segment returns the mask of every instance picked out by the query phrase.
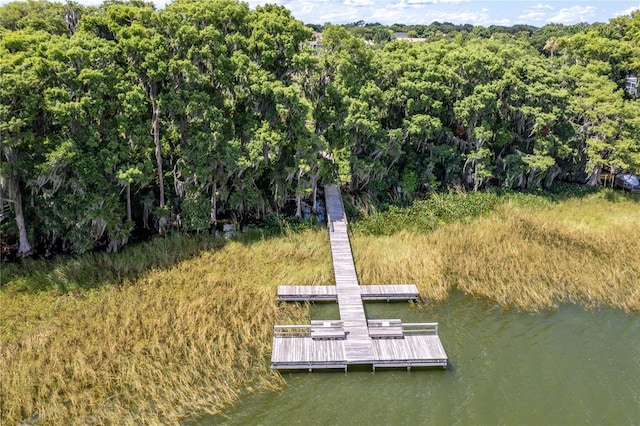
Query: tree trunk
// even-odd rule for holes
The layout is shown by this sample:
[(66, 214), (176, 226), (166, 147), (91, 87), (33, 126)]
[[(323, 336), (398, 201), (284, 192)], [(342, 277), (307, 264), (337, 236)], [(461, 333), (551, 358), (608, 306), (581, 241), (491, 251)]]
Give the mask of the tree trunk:
[(132, 216), (131, 195), (131, 184), (127, 182), (126, 187), (126, 203), (127, 221), (132, 222)]
[[(164, 188), (162, 148), (160, 137), (160, 108), (157, 101), (157, 85), (154, 81), (150, 83), (150, 98), (152, 105), (152, 131), (155, 147), (156, 164), (158, 177), (159, 197), (159, 205), (160, 209), (165, 208), (165, 193)], [(160, 235), (165, 235), (169, 224), (167, 216), (158, 217), (157, 228)]]
[(302, 216), (301, 205), (300, 184), (302, 175), (302, 169), (300, 168), (299, 167), (298, 172), (296, 187), (296, 212), (295, 216), (297, 217), (301, 217)]
[(479, 190), (480, 185), (479, 172), (478, 164), (476, 161), (476, 163), (474, 166), (474, 171), (473, 176), (474, 186), (473, 191), (476, 192)]
[(562, 170), (559, 166), (555, 165), (548, 170), (546, 179), (544, 187), (548, 189), (550, 188), (557, 177), (561, 172)]
[(215, 181), (212, 188), (211, 197), (211, 203), (210, 222), (212, 226), (216, 226), (217, 222), (217, 184)]
[(21, 195), (19, 187), (19, 181), (16, 181), (17, 190), (14, 196), (13, 194), (16, 219), (17, 224), (19, 232), (19, 246), (18, 255), (23, 256), (30, 254), (33, 250), (31, 244), (29, 243), (25, 224)]
[(15, 166), (18, 159), (18, 153), (14, 148), (6, 147), (4, 153), (9, 163), (13, 165), (13, 167), (8, 180), (8, 192), (14, 204), (16, 222), (19, 233), (19, 243), (18, 256), (25, 256), (29, 254), (33, 251), (31, 244), (29, 242), (24, 217), (20, 186), (20, 179), (19, 172)]
[(302, 216), (301, 203), (301, 198), (300, 194), (296, 191), (296, 212), (295, 216), (297, 217), (301, 217)]
[(156, 164), (157, 168), (159, 192), (159, 207), (162, 208), (165, 206), (165, 199), (163, 175), (162, 147), (160, 137), (160, 109), (157, 100), (157, 88), (155, 83), (150, 83), (150, 98), (152, 105), (152, 131), (155, 147)]
[(318, 178), (317, 174), (314, 174), (312, 178), (312, 212), (315, 216), (317, 213), (317, 191), (318, 187), (317, 182)]
[(527, 180), (527, 188), (530, 188), (528, 189), (539, 187), (541, 184), (542, 178), (543, 178), (540, 173), (540, 170), (536, 168), (530, 171)]
[(603, 167), (599, 165), (595, 165), (586, 183), (587, 185), (595, 187), (596, 186), (600, 183), (600, 176), (602, 168)]

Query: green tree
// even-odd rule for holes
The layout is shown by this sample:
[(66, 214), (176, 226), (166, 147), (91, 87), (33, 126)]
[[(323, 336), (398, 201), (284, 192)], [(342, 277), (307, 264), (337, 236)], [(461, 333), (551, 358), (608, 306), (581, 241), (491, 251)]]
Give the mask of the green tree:
[(163, 148), (162, 137), (162, 107), (160, 101), (161, 94), (164, 89), (168, 70), (168, 51), (167, 40), (158, 29), (159, 21), (158, 13), (149, 4), (140, 2), (132, 2), (123, 4), (107, 4), (105, 11), (107, 27), (105, 36), (114, 37), (127, 65), (127, 77), (141, 86), (144, 90), (150, 105), (150, 127), (154, 150), (156, 172), (158, 191), (158, 208), (156, 212), (160, 232), (164, 232), (168, 224), (168, 209), (166, 204)]
[(23, 204), (23, 195), (25, 184), (31, 177), (34, 166), (34, 161), (41, 145), (45, 131), (45, 115), (43, 109), (43, 59), (39, 51), (40, 46), (52, 37), (45, 32), (25, 29), (4, 33), (0, 41), (0, 125), (1, 154), (3, 159), (0, 169), (0, 190), (12, 201), (19, 238), (18, 255), (27, 255), (32, 251)]
[(621, 124), (625, 122), (625, 111), (632, 111), (625, 107), (623, 91), (608, 77), (610, 67), (602, 62), (593, 61), (586, 66), (575, 65), (564, 69), (565, 83), (571, 91), (571, 117), (576, 133), (576, 142), (579, 152), (585, 156), (585, 168), (589, 175), (587, 183), (594, 186), (600, 182), (600, 174), (604, 166), (613, 166), (621, 159), (629, 156), (628, 150), (633, 147), (627, 143), (626, 138), (620, 139)]

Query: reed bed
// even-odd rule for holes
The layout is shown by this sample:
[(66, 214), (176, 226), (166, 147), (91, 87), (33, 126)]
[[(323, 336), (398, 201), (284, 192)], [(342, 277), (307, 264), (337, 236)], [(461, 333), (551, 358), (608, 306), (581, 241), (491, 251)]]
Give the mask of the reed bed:
[(176, 234), (160, 238), (155, 238), (140, 244), (125, 247), (117, 253), (97, 252), (86, 253), (81, 256), (62, 255), (49, 259), (24, 259), (18, 263), (3, 264), (0, 270), (0, 287), (10, 285), (13, 291), (31, 292), (56, 290), (60, 293), (122, 283), (136, 278), (155, 268), (165, 268), (198, 255), (203, 251), (219, 248), (223, 244), (223, 239), (217, 239), (205, 234), (195, 235)]
[(591, 308), (606, 306), (631, 312), (640, 310), (640, 206), (635, 198), (609, 199), (611, 194), (606, 193), (533, 207), (525, 207), (511, 203), (501, 204), (490, 216), (478, 218), (468, 223), (452, 223), (431, 233), (401, 233), (391, 236), (379, 237), (355, 233), (352, 242), (358, 273), (363, 283), (416, 283), (424, 299), (444, 300), (451, 289), (457, 288), (469, 294), (493, 300), (504, 306), (530, 311), (557, 307), (560, 303), (579, 303)]
[[(306, 323), (310, 312), (304, 305), (276, 303), (275, 287), (280, 284), (330, 284), (334, 282), (327, 231), (309, 230), (273, 238), (226, 242), (199, 240), (182, 242), (190, 247), (180, 255), (168, 251), (181, 249), (178, 239), (136, 247), (119, 263), (100, 257), (62, 260), (42, 265), (28, 263), (6, 275), (0, 294), (0, 424), (30, 423), (51, 424), (175, 424), (203, 413), (216, 413), (247, 393), (282, 386), (282, 378), (268, 369), (273, 324)], [(463, 197), (461, 202), (480, 206), (458, 220), (448, 222), (445, 212), (426, 222), (430, 228), (420, 232), (414, 227), (383, 236), (354, 231), (351, 242), (361, 284), (417, 283), (424, 301), (445, 299), (454, 287), (474, 296), (490, 299), (503, 306), (530, 311), (553, 308), (562, 303), (580, 303), (588, 307), (608, 306), (630, 312), (640, 312), (640, 200), (607, 191), (554, 201), (527, 196), (510, 197), (486, 210), (486, 198)], [(424, 214), (414, 205), (411, 218)], [(98, 276), (103, 269), (111, 285)], [(160, 258), (144, 250), (159, 250)], [(136, 267), (137, 254), (144, 265)], [(401, 210), (392, 213), (401, 218)]]
[[(11, 330), (4, 333), (0, 344), (0, 424), (13, 424), (36, 420), (41, 424), (173, 424), (200, 413), (216, 413), (242, 395), (256, 390), (273, 389), (283, 384), (281, 377), (270, 371), (269, 361), (273, 324), (308, 322), (309, 310), (298, 304), (277, 304), (274, 287), (278, 284), (332, 282), (331, 264), (327, 238), (324, 232), (312, 231), (254, 243), (234, 241), (165, 270), (156, 270), (132, 282), (80, 292), (56, 293), (26, 293), (11, 290), (11, 285), (0, 294), (0, 325)], [(15, 327), (25, 319), (27, 325)]]

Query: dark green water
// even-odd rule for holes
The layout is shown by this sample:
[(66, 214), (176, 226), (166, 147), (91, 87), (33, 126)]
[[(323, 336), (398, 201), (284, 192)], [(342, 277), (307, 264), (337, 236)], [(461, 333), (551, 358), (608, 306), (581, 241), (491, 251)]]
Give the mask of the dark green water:
[[(413, 309), (406, 303), (379, 303), (366, 305), (368, 318), (400, 318), (406, 322), (439, 322), (441, 339), (450, 359), (449, 370), (379, 370), (375, 374), (368, 371), (296, 373), (284, 374), (288, 386), (280, 393), (264, 393), (248, 396), (221, 415), (200, 419), (200, 425), (291, 425), (414, 425), (419, 424), (504, 425), (621, 425), (640, 424), (640, 315), (627, 315), (615, 310), (586, 311), (577, 306), (564, 306), (555, 311), (532, 314), (501, 310), (492, 304), (456, 294), (443, 304), (430, 307), (428, 311)], [(314, 306), (313, 317), (319, 319), (338, 318), (336, 305)]]

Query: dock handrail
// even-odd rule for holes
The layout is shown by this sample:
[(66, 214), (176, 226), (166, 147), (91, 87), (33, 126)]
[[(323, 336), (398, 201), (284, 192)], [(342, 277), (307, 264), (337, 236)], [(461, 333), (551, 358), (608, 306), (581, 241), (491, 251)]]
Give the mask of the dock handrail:
[(311, 325), (274, 325), (274, 337), (309, 337), (311, 332)]
[(311, 337), (315, 339), (343, 339), (346, 335), (342, 321), (328, 320), (314, 320), (308, 325), (274, 325), (274, 337)]
[(397, 326), (401, 326), (402, 324), (400, 319), (369, 319), (367, 322), (369, 327), (384, 327)]
[(438, 323), (402, 323), (403, 332), (406, 334), (434, 335), (438, 335)]
[(387, 368), (404, 367), (447, 367), (448, 359), (438, 335), (438, 323), (411, 323), (403, 324), (400, 318), (367, 318), (364, 301), (417, 300), (420, 296), (416, 284), (372, 284), (368, 286), (360, 286), (352, 249), (344, 201), (349, 199), (342, 197), (339, 184), (329, 184), (324, 186), (326, 214), (335, 285), (299, 285), (279, 286), (277, 292), (278, 300), (289, 301), (334, 301), (338, 303), (339, 317), (334, 320), (320, 320), (310, 321), (306, 319), (298, 324), (275, 325), (272, 352), (271, 365), (273, 369), (294, 370), (323, 368), (345, 368), (352, 365), (370, 365), (375, 369), (381, 367)]

